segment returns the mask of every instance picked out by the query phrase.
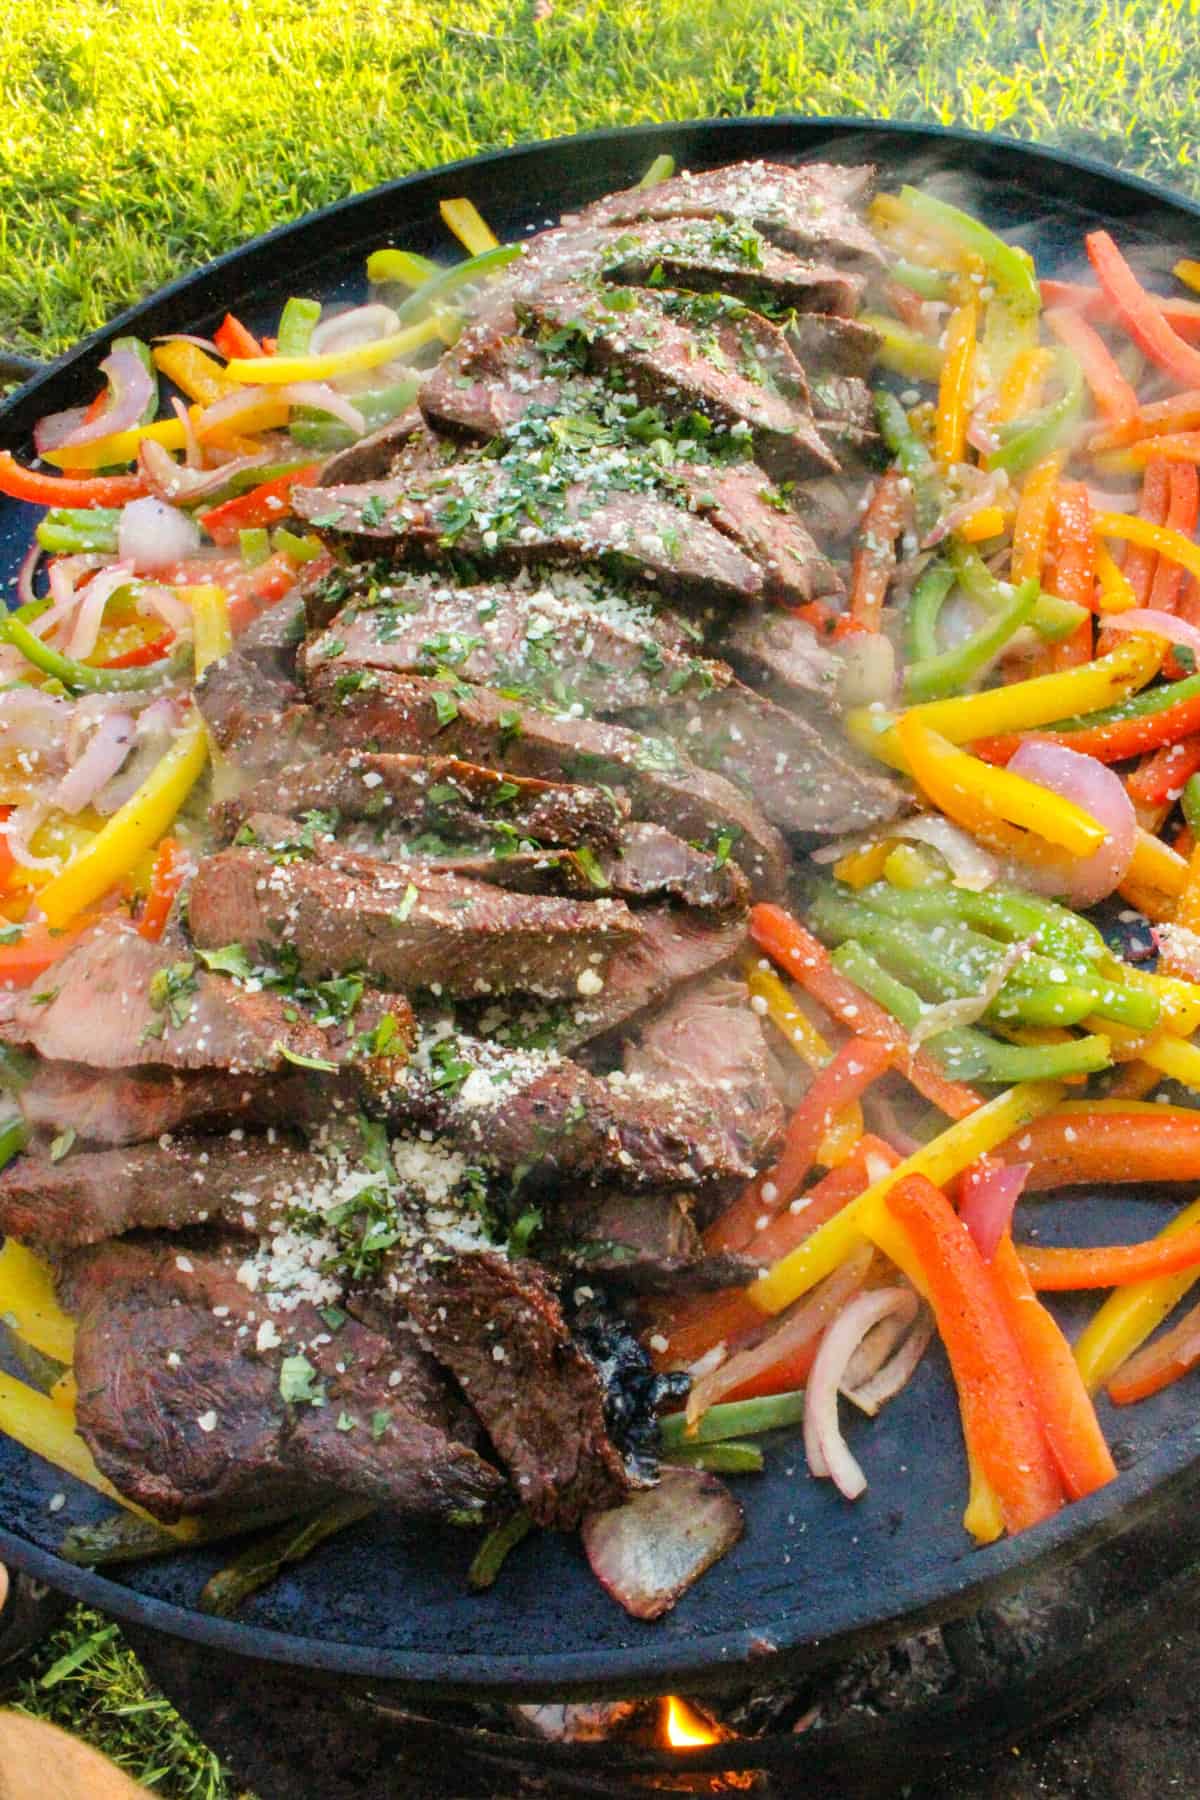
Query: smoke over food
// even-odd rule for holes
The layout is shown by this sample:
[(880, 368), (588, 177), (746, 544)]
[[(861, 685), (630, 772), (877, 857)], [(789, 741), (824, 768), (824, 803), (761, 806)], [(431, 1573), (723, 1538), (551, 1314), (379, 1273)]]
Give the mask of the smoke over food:
[[(97, 1561), (271, 1524), (274, 1546), (222, 1571), (203, 1602), (228, 1611), (276, 1567), (374, 1509), (486, 1528), (471, 1583), (487, 1588), (530, 1527), (581, 1531), (603, 1588), (639, 1619), (658, 1618), (744, 1531), (724, 1476), (753, 1475), (778, 1443), (851, 1502), (870, 1483), (871, 1427), (846, 1440), (846, 1403), (868, 1419), (906, 1390), (935, 1331), (949, 1354), (970, 1457), (968, 1529), (979, 1542), (1030, 1527), (1116, 1476), (1091, 1397), (1138, 1351), (1129, 1400), (1187, 1373), (1197, 1331), (1142, 1345), (1200, 1271), (1200, 1229), (1187, 1214), (1146, 1244), (1075, 1250), (1013, 1245), (1021, 1190), (1200, 1177), (1199, 1081), (1200, 575), (1200, 303), (1147, 289), (1105, 232), (1080, 245), (1080, 280), (1041, 279), (1019, 237), (998, 236), (936, 182), (878, 194), (868, 166), (752, 163), (679, 174), (661, 158), (638, 184), (505, 247), (467, 199), (442, 204), (469, 257), (443, 269), (400, 247), (369, 258), (370, 302), (338, 311), (294, 297), (268, 340), (228, 315), (211, 336), (113, 343), (97, 398), (38, 427), (38, 469), (0, 452), (0, 491), (44, 508), (0, 642), (0, 1034), (11, 1113), (0, 1134), (0, 1304), (54, 1394), (5, 1378), (0, 1428), (146, 1513), (70, 1536), (70, 1553)], [(1074, 1355), (1036, 1290), (1112, 1289)], [(1082, 910), (1117, 894), (1126, 905), (1119, 943)], [(1143, 1104), (1169, 1078), (1183, 1104)]]

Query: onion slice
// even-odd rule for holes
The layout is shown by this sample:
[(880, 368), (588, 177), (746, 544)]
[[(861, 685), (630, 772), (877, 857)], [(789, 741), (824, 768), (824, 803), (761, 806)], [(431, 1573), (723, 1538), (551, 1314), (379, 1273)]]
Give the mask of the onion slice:
[(910, 1044), (915, 1047), (941, 1032), (972, 1025), (981, 1018), (997, 997), (1008, 977), (1030, 952), (1035, 940), (1030, 937), (1011, 945), (994, 965), (986, 981), (976, 993), (929, 1006), (909, 1035)]
[(153, 379), (133, 350), (115, 350), (98, 367), (108, 378), (111, 394), (110, 403), (92, 420), (80, 417), (77, 409), (44, 418), (34, 430), (35, 447), (41, 456), (48, 451), (80, 447), (134, 427), (139, 423), (154, 397), (155, 387)]
[(1022, 744), (1007, 766), (1011, 771), (1080, 807), (1106, 829), (1106, 838), (1096, 851), (1083, 859), (1059, 854), (1039, 865), (1029, 864), (1022, 873), (1026, 884), (1040, 893), (1065, 897), (1073, 906), (1089, 906), (1108, 896), (1119, 886), (1128, 869), (1136, 845), (1137, 823), (1134, 807), (1117, 773), (1096, 759), (1058, 744), (1030, 740)]
[(1007, 493), (1008, 485), (1007, 472), (995, 471), (980, 483), (972, 493), (961, 499), (943, 513), (929, 532), (921, 539), (920, 549), (932, 548), (980, 511), (997, 502), (1002, 494)]
[(709, 1472), (668, 1467), (655, 1487), (639, 1492), (621, 1506), (585, 1516), (580, 1531), (590, 1567), (603, 1587), (632, 1617), (652, 1621), (668, 1611), (694, 1582), (738, 1541), (744, 1528), (743, 1510), (725, 1485)]
[(58, 784), (51, 798), (51, 804), (70, 814), (75, 814), (90, 804), (100, 789), (116, 775), (124, 763), (133, 744), (136, 727), (132, 714), (127, 712), (111, 712), (103, 716), (83, 754)]
[(276, 392), (279, 399), (293, 405), (312, 407), (334, 418), (359, 435), (366, 433), (366, 422), (362, 413), (346, 395), (338, 393), (329, 383), (313, 381), (292, 383), (278, 388)]
[(152, 494), (129, 501), (122, 510), (118, 530), (118, 551), (122, 560), (128, 562), (137, 574), (158, 574), (190, 556), (201, 545), (200, 528), (186, 513)]
[(165, 448), (149, 439), (143, 439), (138, 448), (139, 471), (152, 495), (171, 504), (186, 504), (203, 499), (227, 486), (232, 477), (242, 472), (277, 462), (279, 458), (273, 450), (235, 458), (213, 469), (193, 469), (176, 462)]
[(879, 1369), (877, 1373), (857, 1387), (843, 1387), (841, 1391), (861, 1412), (874, 1416), (907, 1385), (934, 1336), (934, 1322), (927, 1309), (922, 1308), (915, 1324), (893, 1357)]
[(852, 1501), (866, 1490), (866, 1478), (842, 1436), (837, 1409), (838, 1391), (853, 1356), (865, 1335), (884, 1318), (896, 1312), (911, 1322), (916, 1316), (919, 1302), (912, 1289), (896, 1287), (861, 1293), (845, 1307), (824, 1335), (805, 1389), (804, 1440), (809, 1469), (815, 1477), (830, 1477), (842, 1495)]
[(1174, 644), (1188, 649), (1200, 660), (1200, 629), (1183, 619), (1162, 609), (1134, 607), (1123, 612), (1104, 615), (1104, 628), (1120, 631), (1132, 631), (1159, 636)]
[(958, 1214), (971, 1234), (983, 1258), (990, 1263), (1001, 1239), (1010, 1227), (1015, 1206), (1032, 1171), (1032, 1164), (997, 1162), (989, 1159), (982, 1172), (963, 1182)]
[(372, 302), (322, 318), (311, 333), (310, 354), (320, 355), (348, 349), (392, 335), (400, 329), (400, 319), (395, 310), (381, 302)]
[(133, 572), (131, 562), (121, 562), (96, 573), (83, 591), (70, 635), (65, 646), (65, 655), (76, 660), (87, 657), (94, 651), (105, 608), (110, 598), (122, 587), (129, 585)]

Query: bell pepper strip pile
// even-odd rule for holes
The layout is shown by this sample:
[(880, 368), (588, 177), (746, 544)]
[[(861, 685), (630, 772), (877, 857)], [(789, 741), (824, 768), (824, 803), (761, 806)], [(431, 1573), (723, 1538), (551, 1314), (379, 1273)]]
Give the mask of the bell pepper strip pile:
[[(1082, 313), (1087, 318), (1104, 323), (1119, 322), (1119, 311), (1101, 288), (1082, 283), (1045, 279), (1039, 283), (1043, 304), (1046, 308), (1067, 306)], [(1200, 343), (1200, 303), (1177, 297), (1147, 291), (1146, 297), (1176, 334), (1189, 343)]]
[(909, 216), (919, 228), (930, 232), (960, 255), (970, 255), (978, 259), (989, 282), (1018, 319), (1037, 315), (1041, 306), (1041, 296), (1033, 262), (1026, 252), (1007, 243), (969, 214), (917, 188), (903, 186), (899, 197)]
[(1184, 387), (1200, 387), (1200, 351), (1184, 341), (1168, 322), (1155, 298), (1142, 287), (1112, 238), (1106, 231), (1090, 233), (1086, 240), (1087, 253), (1102, 291), (1130, 336), (1147, 358)]
[(1143, 405), (1135, 417), (1123, 425), (1112, 424), (1093, 432), (1088, 438), (1088, 449), (1093, 454), (1124, 448), (1144, 440), (1153, 448), (1154, 441), (1160, 437), (1192, 432), (1200, 427), (1200, 390), (1194, 389)]
[(77, 661), (58, 652), (36, 635), (16, 613), (0, 616), (0, 640), (13, 644), (33, 667), (59, 681), (65, 688), (74, 693), (126, 691), (136, 691), (155, 687), (183, 673), (191, 656), (186, 646), (182, 646), (160, 661), (134, 667), (106, 668)]
[(850, 616), (864, 630), (874, 632), (879, 630), (888, 589), (896, 567), (896, 542), (904, 528), (910, 509), (905, 481), (895, 471), (888, 471), (879, 481), (863, 519), (862, 534), (852, 562), (850, 593)]
[[(1092, 1318), (1075, 1345), (1075, 1358), (1086, 1387), (1093, 1393), (1104, 1386), (1165, 1320), (1200, 1278), (1200, 1267), (1129, 1284), (1111, 1294)], [(1187, 1206), (1165, 1227), (1162, 1236), (1172, 1236), (1200, 1225), (1200, 1199)]]
[(993, 660), (1016, 633), (1031, 619), (1039, 597), (1039, 587), (1036, 579), (1029, 579), (1014, 588), (1008, 601), (986, 624), (959, 646), (939, 651), (923, 659), (909, 662), (905, 676), (905, 699), (915, 703), (936, 699), (961, 690), (988, 664)]
[(1029, 346), (1016, 353), (1002, 379), (994, 406), (988, 416), (989, 427), (1004, 424), (1036, 407), (1046, 378), (1054, 366), (1053, 353), (1041, 346)]
[(982, 1474), (995, 1494), (1007, 1530), (1015, 1533), (1050, 1518), (1062, 1505), (1063, 1490), (1041, 1422), (1036, 1392), (991, 1271), (942, 1193), (926, 1177), (911, 1174), (893, 1184), (885, 1206), (908, 1238), (921, 1271), (958, 1392), (966, 1439)]

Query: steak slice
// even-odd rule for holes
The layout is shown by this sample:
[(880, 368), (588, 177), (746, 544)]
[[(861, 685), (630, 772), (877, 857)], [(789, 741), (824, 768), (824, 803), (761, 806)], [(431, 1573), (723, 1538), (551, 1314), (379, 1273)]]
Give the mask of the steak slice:
[(754, 1269), (741, 1256), (705, 1254), (691, 1211), (691, 1196), (674, 1194), (631, 1194), (616, 1188), (550, 1195), (540, 1201), (544, 1222), (536, 1244), (539, 1260), (571, 1274), (633, 1292), (695, 1292), (740, 1284), (754, 1278)]
[(720, 428), (750, 433), (760, 463), (791, 480), (801, 473), (838, 469), (837, 460), (822, 438), (808, 406), (806, 377), (782, 330), (738, 303), (720, 296), (690, 296), (639, 289), (601, 292), (576, 284), (540, 288), (518, 306), (545, 331), (576, 333), (592, 366), (618, 369), (643, 403), (660, 407), (669, 418), (685, 418), (698, 411)]
[(34, 1146), (0, 1172), (0, 1232), (47, 1250), (73, 1249), (137, 1230), (176, 1230), (217, 1221), (227, 1230), (252, 1232), (268, 1229), (294, 1193), (317, 1180), (323, 1164), (293, 1133), (275, 1130), (243, 1136), (169, 1137), (120, 1149), (74, 1150), (58, 1162)]
[(630, 1190), (692, 1188), (752, 1173), (726, 1132), (712, 1126), (708, 1107), (687, 1090), (599, 1077), (554, 1052), (513, 1048), (456, 1030), (445, 1020), (429, 1038), (392, 1098), (393, 1121), (430, 1130), (475, 1162), (545, 1178), (569, 1175), (588, 1183), (618, 1183)]
[[(166, 1522), (187, 1514), (287, 1503), (299, 1511), (338, 1494), (358, 1494), (390, 1509), (427, 1516), (480, 1518), (504, 1486), (496, 1470), (455, 1436), (455, 1408), (428, 1361), (408, 1342), (394, 1342), (349, 1319), (335, 1336), (312, 1306), (296, 1307), (267, 1338), (260, 1306), (237, 1279), (231, 1257), (180, 1251), (168, 1242), (120, 1242), (74, 1253), (67, 1261), (62, 1298), (78, 1318), (75, 1358), (78, 1428), (101, 1468), (123, 1493)], [(287, 1354), (306, 1358), (317, 1403), (286, 1402), (280, 1392), (282, 1362)]]
[(289, 768), (214, 809), (213, 824), (227, 842), (252, 813), (268, 812), (298, 817), (311, 810), (330, 810), (341, 820), (360, 821), (386, 833), (434, 834), (448, 838), (473, 838), (508, 846), (515, 836), (558, 847), (589, 846), (598, 851), (615, 850), (622, 841), (625, 804), (604, 788), (565, 782), (546, 781), (445, 756), (422, 756), (351, 749), (320, 757)]
[(772, 823), (787, 832), (800, 833), (856, 831), (892, 819), (905, 801), (901, 784), (861, 757), (836, 733), (736, 682), (699, 700), (683, 695), (681, 704), (635, 716), (635, 721), (680, 741), (709, 767), (753, 793)]
[[(56, 962), (45, 980), (26, 992), (0, 997), (0, 1041), (36, 1051), (42, 1057), (114, 1070), (149, 1063), (176, 1070), (220, 1068), (238, 1074), (279, 1072), (298, 1058), (328, 1059), (338, 1053), (328, 1034), (277, 993), (251, 990), (205, 968), (173, 946), (143, 939), (135, 929), (106, 921), (91, 929)], [(397, 1035), (395, 1055), (403, 1062), (404, 1032)]]
[(76, 1063), (38, 1061), (19, 1091), (18, 1103), (31, 1130), (52, 1133), (71, 1127), (82, 1142), (118, 1146), (158, 1137), (185, 1127), (212, 1132), (248, 1126), (272, 1127), (282, 1121), (319, 1124), (338, 1112), (370, 1103), (353, 1070), (337, 1076), (296, 1069), (274, 1076), (250, 1077), (217, 1070), (182, 1072), (150, 1066), (108, 1071)]
[(418, 1327), (431, 1354), (451, 1372), (483, 1425), (523, 1504), (541, 1526), (570, 1531), (590, 1509), (617, 1504), (634, 1486), (621, 1454), (610, 1438), (605, 1415), (605, 1390), (596, 1366), (570, 1334), (549, 1281), (535, 1263), (486, 1252), (446, 1260), (394, 1264), (387, 1285)]
[(785, 326), (789, 343), (808, 374), (811, 391), (815, 381), (827, 376), (855, 377), (866, 383), (871, 375), (879, 340), (876, 331), (854, 319), (809, 311), (797, 313)]
[(814, 629), (805, 621), (780, 609), (732, 619), (721, 638), (720, 649), (745, 680), (780, 704), (820, 716), (837, 714), (838, 688), (842, 664), (839, 654), (819, 641)]
[(641, 220), (600, 237), (598, 263), (606, 279), (628, 284), (734, 295), (756, 311), (771, 308), (853, 317), (860, 304), (865, 277), (828, 261), (806, 260), (764, 238), (751, 223), (732, 227), (723, 219), (709, 216), (669, 220)]
[[(753, 462), (730, 465), (676, 465), (671, 475), (682, 484), (689, 506), (736, 542), (764, 573), (764, 598), (790, 605), (804, 604), (819, 596), (842, 596), (845, 585), (836, 567), (820, 550), (810, 532), (785, 496), (772, 487), (764, 473)], [(738, 610), (757, 620), (761, 610), (743, 608)]]
[(292, 947), (301, 973), (310, 979), (359, 970), (380, 984), (401, 989), (436, 987), (456, 996), (517, 990), (553, 996), (571, 994), (639, 933), (638, 921), (620, 901), (601, 899), (589, 902), (517, 894), (434, 872), (416, 863), (400, 866), (341, 853), (333, 860), (281, 862), (254, 848), (233, 848), (204, 859), (194, 880), (189, 901), (189, 926), (200, 949), (216, 949), (232, 943)]
[(671, 743), (614, 726), (576, 718), (556, 719), (489, 689), (367, 670), (354, 687), (319, 669), (311, 682), (326, 736), (339, 744), (415, 753), (439, 749), (474, 762), (487, 762), (523, 775), (609, 786), (624, 792), (636, 816), (664, 826), (691, 842), (716, 842), (732, 834), (735, 854), (757, 892), (778, 892), (786, 878), (787, 848), (753, 803), (733, 784), (700, 768)]
[(818, 163), (791, 165), (756, 161), (731, 164), (711, 170), (681, 173), (650, 188), (636, 187), (608, 195), (564, 219), (564, 224), (614, 226), (640, 221), (716, 217), (753, 226), (772, 242), (801, 255), (818, 254), (868, 266), (879, 266), (883, 256), (875, 239), (853, 210), (868, 198), (874, 181), (874, 169)]
[(420, 429), (421, 415), (415, 406), (328, 458), (322, 469), (322, 481), (329, 484), (351, 483), (378, 479), (388, 476), (398, 453)]
[(729, 679), (729, 671), (718, 662), (667, 647), (648, 634), (644, 611), (612, 593), (598, 603), (566, 599), (547, 589), (514, 582), (458, 587), (427, 577), (390, 584), (389, 599), (369, 606), (350, 602), (334, 619), (327, 630), (310, 638), (300, 658), (308, 674), (325, 664), (336, 668), (357, 665), (431, 677), (452, 669), (459, 678), (532, 698), (563, 712), (576, 705), (589, 714), (612, 715), (651, 703), (664, 693), (702, 692)]
[(363, 484), (293, 490), (292, 509), (334, 544), (349, 541), (353, 554), (367, 557), (384, 553), (409, 559), (437, 559), (450, 550), (462, 557), (500, 567), (540, 562), (565, 563), (603, 559), (668, 593), (742, 603), (758, 601), (764, 587), (759, 569), (731, 542), (702, 518), (678, 509), (649, 486), (649, 470), (638, 487), (619, 485), (628, 475), (628, 458), (619, 464), (613, 480), (606, 480), (600, 463), (589, 479), (535, 481), (523, 454), (511, 461), (486, 459), (452, 464), (417, 482), (404, 475)]
[[(282, 683), (295, 683), (297, 654), (306, 631), (305, 583), (315, 583), (329, 574), (329, 560), (321, 556), (308, 565), (297, 587), (253, 621), (237, 638), (237, 654), (252, 663), (265, 675)], [(313, 575), (314, 566), (319, 572)]]
[[(539, 345), (523, 334), (511, 300), (491, 304), (443, 355), (422, 386), (419, 402), (426, 421), (436, 430), (487, 439), (505, 436), (534, 407), (558, 412), (564, 400), (564, 392), (580, 385), (551, 364)], [(346, 476), (339, 468), (337, 481), (371, 479), (363, 475)], [(328, 465), (322, 480), (334, 480)]]
[(751, 1009), (745, 983), (723, 975), (695, 984), (673, 995), (665, 1008), (644, 1027), (637, 1042), (626, 1045), (623, 1059), (626, 1075), (661, 1086), (670, 1085), (702, 1095), (713, 1123), (730, 1136), (739, 1159), (759, 1169), (768, 1165), (781, 1144), (786, 1114), (773, 1084), (769, 1051), (758, 1016)]
[(292, 681), (263, 666), (263, 662), (234, 651), (207, 668), (194, 689), (195, 700), (218, 747), (245, 769), (276, 767), (283, 760), (294, 760), (301, 752), (300, 735), (305, 716), (299, 688)]
[(704, 911), (744, 910), (749, 892), (747, 881), (732, 855), (733, 839), (714, 851), (702, 850), (666, 831), (662, 826), (636, 821), (624, 827), (620, 851), (595, 858), (601, 875), (613, 891), (629, 901), (669, 898)]

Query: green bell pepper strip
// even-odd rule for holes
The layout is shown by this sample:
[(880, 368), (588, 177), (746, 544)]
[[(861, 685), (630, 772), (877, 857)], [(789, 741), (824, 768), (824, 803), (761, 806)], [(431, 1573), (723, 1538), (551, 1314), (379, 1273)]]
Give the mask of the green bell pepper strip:
[(1192, 775), (1185, 785), (1181, 797), (1181, 806), (1185, 820), (1195, 836), (1200, 836), (1200, 775)]
[[(401, 414), (414, 400), (421, 384), (418, 377), (355, 395), (352, 402), (362, 415), (367, 433), (379, 428)], [(314, 413), (311, 418), (294, 417), (289, 426), (289, 437), (302, 448), (328, 452), (347, 447), (359, 440), (359, 435), (347, 426)]]
[(314, 300), (301, 297), (292, 297), (285, 303), (277, 330), (276, 354), (280, 357), (301, 357), (307, 355), (313, 331), (321, 316), (321, 304)]
[(879, 341), (876, 350), (876, 360), (884, 367), (909, 378), (932, 382), (939, 381), (945, 354), (941, 348), (884, 314), (867, 312), (859, 315), (858, 322), (875, 333)]
[(735, 1475), (762, 1472), (764, 1465), (763, 1453), (757, 1445), (744, 1442), (723, 1441), (715, 1443), (681, 1447), (673, 1450), (667, 1460), (671, 1463), (719, 1474)]
[(1146, 688), (1111, 707), (1083, 715), (1076, 715), (1056, 722), (1052, 728), (1055, 733), (1089, 730), (1137, 718), (1149, 717), (1200, 697), (1200, 674), (1194, 674), (1180, 680)]
[(0, 1169), (6, 1167), (25, 1146), (30, 1136), (30, 1129), (23, 1117), (16, 1116), (6, 1119), (0, 1127)]
[(401, 323), (413, 321), (427, 313), (431, 306), (462, 286), (487, 277), (505, 267), (522, 253), (519, 244), (496, 246), (449, 267), (441, 269), (406, 299), (396, 310)]
[(487, 1533), (468, 1570), (467, 1585), (472, 1592), (485, 1591), (493, 1586), (508, 1555), (528, 1534), (533, 1527), (533, 1520), (528, 1512), (522, 1509), (509, 1515)]
[(1008, 602), (966, 642), (909, 664), (905, 674), (905, 700), (910, 703), (932, 700), (963, 691), (970, 682), (986, 668), (1012, 638), (1032, 617), (1040, 592), (1037, 578), (1031, 578), (1012, 591)]
[(248, 569), (256, 568), (268, 560), (271, 553), (271, 543), (269, 531), (264, 526), (240, 530), (238, 535), (239, 551), (243, 565)]
[(940, 654), (937, 636), (937, 625), (943, 605), (956, 580), (953, 568), (945, 562), (935, 561), (925, 569), (912, 590), (905, 618), (905, 657), (906, 669), (934, 660)]
[(117, 549), (121, 509), (99, 508), (51, 508), (39, 522), (35, 533), (39, 546), (49, 554), (66, 555), (89, 552), (114, 553)]
[(57, 679), (71, 692), (141, 691), (182, 676), (192, 665), (192, 648), (190, 643), (180, 644), (168, 658), (141, 667), (110, 669), (95, 667), (68, 658), (42, 642), (15, 613), (0, 619), (0, 640), (12, 643), (34, 667)]
[(707, 1409), (692, 1430), (688, 1431), (685, 1412), (671, 1414), (659, 1420), (661, 1446), (664, 1453), (688, 1446), (746, 1436), (801, 1422), (804, 1414), (804, 1395), (802, 1389), (786, 1393), (743, 1401), (721, 1403)]
[(1021, 473), (1052, 452), (1083, 413), (1085, 398), (1085, 383), (1081, 365), (1071, 352), (1061, 348), (1056, 352), (1056, 363), (1064, 391), (1058, 399), (1027, 418), (1001, 427), (999, 447), (984, 458), (984, 467), (990, 471), (1003, 469), (1011, 473)]
[(919, 221), (927, 222), (940, 235), (949, 238), (963, 250), (979, 257), (996, 292), (1020, 318), (1036, 316), (1041, 310), (1040, 289), (1033, 261), (1026, 252), (1005, 242), (973, 216), (919, 189), (906, 185), (901, 188), (900, 197)]
[(951, 299), (951, 284), (949, 278), (941, 272), (914, 264), (904, 259), (889, 263), (887, 272), (890, 279), (927, 301), (947, 301)]
[[(1013, 591), (1010, 584), (1004, 583), (991, 573), (976, 547), (952, 538), (948, 553), (958, 581), (970, 597), (989, 610), (997, 611), (1007, 604)], [(1045, 642), (1054, 643), (1072, 635), (1085, 615), (1085, 609), (1073, 602), (1043, 592), (1039, 594), (1030, 622)]]
[(371, 253), (367, 260), (366, 270), (368, 282), (374, 285), (397, 283), (416, 289), (438, 272), (438, 265), (430, 259), (409, 251), (393, 248), (384, 248)]
[[(1111, 1063), (1109, 1040), (1097, 1033), (1059, 1044), (1036, 1046), (1013, 1045), (993, 1038), (974, 1027), (957, 1027), (928, 1038), (924, 1044), (949, 1078), (1007, 1086), (1020, 1081), (1050, 1079), (1101, 1071)], [(851, 941), (839, 947), (831, 957), (836, 968), (900, 1021), (907, 1031), (915, 1030), (928, 1008), (915, 991), (888, 973), (859, 943)]]
[(315, 1515), (289, 1522), (273, 1534), (250, 1545), (232, 1564), (213, 1575), (206, 1583), (199, 1598), (200, 1611), (230, 1617), (245, 1600), (277, 1577), (284, 1567), (308, 1557), (324, 1540), (369, 1516), (376, 1509), (373, 1501), (346, 1495)]
[(664, 152), (654, 158), (637, 184), (638, 189), (645, 189), (658, 185), (674, 175), (676, 165), (674, 157)]
[(1070, 964), (1097, 961), (1109, 954), (1103, 935), (1086, 919), (1055, 902), (999, 886), (977, 892), (952, 885), (935, 889), (896, 890), (885, 882), (875, 882), (859, 891), (857, 898), (895, 916), (935, 926), (952, 918), (1009, 944), (1036, 936), (1039, 952)]
[(323, 547), (319, 539), (313, 534), (298, 535), (286, 527), (280, 526), (275, 529), (271, 537), (272, 548), (288, 556), (291, 561), (302, 565), (317, 559), (323, 552)]
[(903, 406), (894, 394), (885, 389), (877, 389), (874, 395), (876, 415), (881, 435), (899, 470), (912, 484), (918, 529), (922, 533), (930, 530), (940, 515), (945, 502), (944, 490), (929, 448), (913, 427)]

